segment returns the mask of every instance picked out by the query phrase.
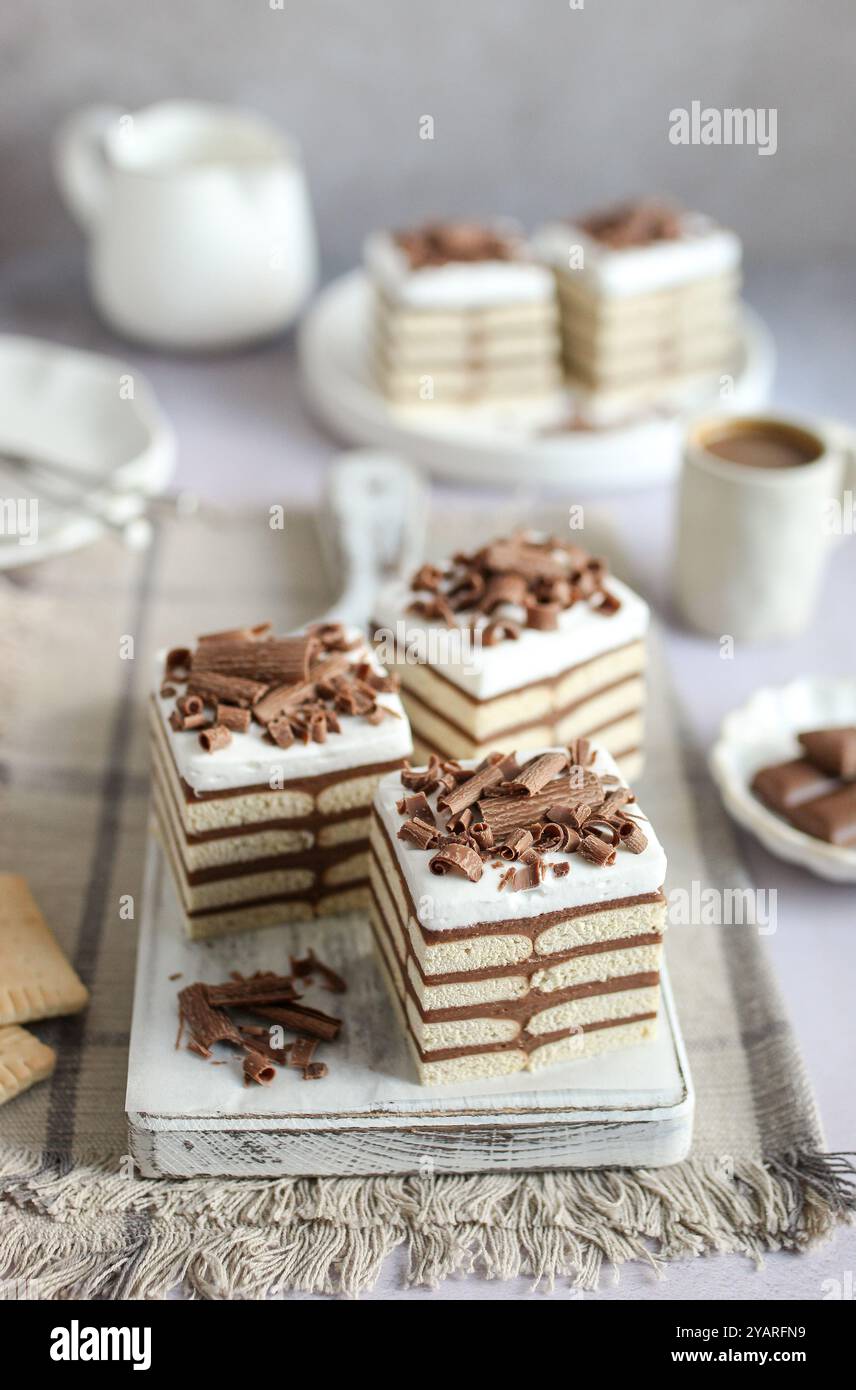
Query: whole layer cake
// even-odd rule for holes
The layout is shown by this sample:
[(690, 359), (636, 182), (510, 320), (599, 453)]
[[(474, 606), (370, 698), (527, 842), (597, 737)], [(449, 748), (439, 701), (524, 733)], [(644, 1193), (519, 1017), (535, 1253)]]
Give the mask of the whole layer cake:
[(678, 399), (689, 389), (734, 368), (738, 348), (741, 245), (736, 235), (715, 225), (710, 219), (653, 202), (640, 202), (574, 221), (549, 223), (538, 232), (534, 243), (541, 258), (554, 269), (558, 289), (565, 370), (585, 412), (595, 421), (607, 422), (641, 406)]
[(397, 682), (385, 673), (360, 637), (334, 625), (318, 625), (284, 638), (273, 638), (265, 625), (202, 636), (194, 648), (170, 651), (152, 705), (154, 803), (160, 835), (172, 869), (188, 935), (203, 937), (364, 907), (366, 898), (369, 813), (375, 787), (383, 776), (400, 767), (411, 751), (410, 732), (396, 690)]
[(526, 749), (591, 735), (617, 758), (626, 777), (636, 777), (642, 763), (645, 643), (649, 615), (647, 605), (627, 586), (608, 574), (606, 563), (573, 542), (523, 531), (436, 566), (423, 565), (409, 581), (385, 587), (375, 609), (374, 638), (381, 659), (397, 671), (413, 733), (415, 756), (480, 757), (497, 746)]
[(460, 223), (427, 225), (413, 231), (376, 233), (366, 241), (364, 260), (375, 294), (372, 354), (374, 377), (387, 398), (398, 405), (419, 407), (504, 402), (548, 395), (560, 385), (560, 356), (555, 289), (550, 271), (533, 261), (520, 236), (495, 227)]
[(426, 767), (384, 777), (376, 792), (371, 837), (371, 922), (384, 971), (423, 1083), (440, 1084), (534, 1069), (651, 1039), (656, 1031), (662, 937), (665, 926), (665, 853), (608, 753), (581, 740), (566, 749), (543, 749), (527, 759), (497, 753), (478, 763), (434, 760)]

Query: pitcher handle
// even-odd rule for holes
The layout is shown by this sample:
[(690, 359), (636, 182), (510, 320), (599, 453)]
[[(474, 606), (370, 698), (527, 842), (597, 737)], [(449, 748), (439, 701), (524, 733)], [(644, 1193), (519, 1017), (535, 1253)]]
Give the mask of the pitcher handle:
[(104, 134), (121, 119), (121, 110), (104, 105), (93, 105), (74, 113), (61, 124), (54, 138), (53, 159), (55, 177), (66, 205), (83, 230), (88, 230), (98, 221), (104, 204), (107, 180), (107, 167), (104, 145)]

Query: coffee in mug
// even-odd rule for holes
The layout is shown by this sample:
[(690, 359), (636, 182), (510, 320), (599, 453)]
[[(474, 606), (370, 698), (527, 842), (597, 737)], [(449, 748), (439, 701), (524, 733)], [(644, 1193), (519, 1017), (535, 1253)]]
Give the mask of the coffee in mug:
[(845, 426), (813, 425), (779, 416), (747, 417), (723, 415), (697, 421), (690, 426), (685, 441), (678, 502), (675, 575), (675, 593), (678, 607), (691, 626), (703, 632), (744, 641), (776, 640), (798, 635), (811, 619), (831, 546), (837, 538), (829, 522), (831, 508), (840, 503), (856, 453), (856, 434)]

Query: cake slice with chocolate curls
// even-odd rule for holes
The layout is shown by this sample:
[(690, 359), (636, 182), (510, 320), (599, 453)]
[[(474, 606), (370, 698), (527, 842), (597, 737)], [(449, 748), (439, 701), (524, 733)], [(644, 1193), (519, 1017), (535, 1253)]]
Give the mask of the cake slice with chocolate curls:
[[(381, 965), (423, 1083), (440, 1084), (529, 1070), (619, 1047), (635, 1046), (654, 1037), (659, 1006), (659, 970), (665, 919), (665, 852), (609, 753), (584, 738), (564, 747), (489, 756), (476, 763), (432, 758), (426, 766), (383, 778), (375, 797), (371, 837), (371, 921)], [(416, 819), (433, 830), (431, 837), (412, 831)]]
[(359, 635), (336, 624), (318, 624), (279, 638), (264, 624), (202, 635), (191, 647), (172, 649), (160, 665), (151, 711), (154, 802), (159, 834), (172, 870), (187, 934), (202, 937), (352, 910), (366, 901), (368, 816), (374, 789), (381, 777), (402, 766), (411, 751), (410, 731), (398, 696), (396, 679), (387, 675)]

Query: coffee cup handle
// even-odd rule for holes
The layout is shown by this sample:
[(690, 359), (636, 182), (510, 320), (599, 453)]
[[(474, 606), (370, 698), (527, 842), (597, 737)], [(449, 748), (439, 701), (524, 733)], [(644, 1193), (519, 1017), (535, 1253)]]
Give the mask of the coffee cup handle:
[(100, 104), (79, 110), (62, 123), (55, 135), (53, 150), (53, 164), (56, 180), (66, 205), (83, 230), (89, 230), (98, 222), (105, 199), (108, 173), (104, 145), (105, 132), (121, 119), (121, 110)]
[[(839, 454), (842, 464), (839, 499), (830, 499), (839, 503), (842, 524), (830, 527), (829, 536), (832, 543), (836, 543), (846, 535), (852, 534), (852, 527), (856, 519), (856, 428), (840, 420), (823, 420), (823, 430), (833, 449)], [(846, 518), (852, 518), (850, 525), (843, 524)]]

